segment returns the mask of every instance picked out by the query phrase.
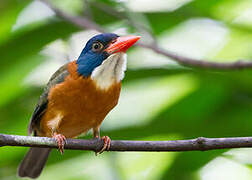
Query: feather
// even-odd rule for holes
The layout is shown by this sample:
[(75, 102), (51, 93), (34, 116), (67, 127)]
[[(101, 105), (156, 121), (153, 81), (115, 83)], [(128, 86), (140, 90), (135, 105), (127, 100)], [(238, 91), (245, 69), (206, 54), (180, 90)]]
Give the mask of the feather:
[[(51, 88), (60, 83), (64, 81), (65, 77), (69, 75), (68, 68), (67, 70), (68, 64), (65, 64), (60, 68), (53, 74), (43, 92), (33, 113), (28, 127), (28, 135), (31, 135), (34, 130), (34, 128), (37, 129), (39, 129), (40, 123), (40, 121), (42, 117), (46, 111), (48, 102), (48, 95), (50, 91)], [(36, 136), (36, 131), (35, 134)]]
[(18, 171), (18, 176), (23, 177), (36, 178), (39, 176), (43, 169), (45, 165), (51, 150), (52, 149), (46, 148), (39, 148), (31, 147), (25, 157), (19, 166)]

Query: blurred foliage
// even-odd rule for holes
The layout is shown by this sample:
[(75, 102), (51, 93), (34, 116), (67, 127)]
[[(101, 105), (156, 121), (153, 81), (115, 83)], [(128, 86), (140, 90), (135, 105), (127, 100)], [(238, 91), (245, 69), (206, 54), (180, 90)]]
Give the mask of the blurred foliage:
[[(101, 134), (109, 135), (113, 139), (139, 139), (148, 140), (186, 139), (202, 136), (213, 137), (250, 136), (252, 131), (252, 90), (251, 71), (242, 71), (214, 72), (195, 70), (168, 62), (163, 64), (156, 60), (160, 57), (146, 49), (144, 51), (153, 58), (151, 63), (146, 62), (144, 67), (134, 66), (134, 61), (144, 61), (144, 54), (140, 52), (138, 47), (129, 52), (130, 65), (123, 83), (122, 97), (117, 109), (108, 116)], [(71, 47), (71, 37), (82, 30), (72, 24), (52, 15), (17, 26), (21, 18), (25, 19), (24, 15), (29, 9), (31, 18), (50, 10), (41, 2), (25, 0), (0, 0), (0, 70), (1, 74), (0, 79), (1, 84), (0, 95), (0, 133), (25, 135), (30, 116), (42, 90), (43, 86), (27, 82), (35, 71), (48, 79), (48, 72), (40, 71), (41, 65), (45, 64), (54, 57), (42, 52), (55, 41), (60, 39)], [(131, 12), (130, 4), (134, 0), (124, 1), (108, 0), (100, 1), (90, 0), (84, 1), (56, 0), (51, 3), (68, 13), (78, 15), (87, 15), (104, 28), (113, 31), (120, 27), (128, 33), (143, 33), (143, 39), (147, 42), (151, 35), (158, 40), (169, 37), (181, 31), (187, 22), (196, 20), (207, 21), (210, 26), (219, 26), (227, 32), (220, 45), (216, 45), (216, 50), (204, 54), (202, 58), (227, 60), (251, 59), (252, 37), (252, 21), (251, 17), (252, 5), (251, 0), (195, 0), (187, 1), (166, 11), (162, 10), (145, 11), (146, 4), (142, 7), (142, 11)], [(200, 172), (210, 161), (223, 154), (226, 150), (205, 152), (155, 153), (106, 153), (96, 158), (92, 152), (68, 151), (62, 157), (56, 150), (51, 154), (48, 164), (40, 179), (140, 179), (185, 180), (204, 179)], [(0, 179), (16, 179), (16, 169), (27, 148), (9, 147), (1, 147), (0, 152)], [(215, 40), (217, 35), (209, 30), (209, 35), (202, 46)], [(235, 163), (245, 164), (251, 170), (251, 163), (239, 161)], [(196, 42), (200, 29), (194, 29)], [(167, 8), (173, 5), (174, 1), (167, 1)], [(35, 7), (42, 10), (35, 12), (30, 10)], [(136, 0), (138, 7), (144, 1)], [(162, 0), (157, 0), (156, 4), (162, 4)], [(200, 46), (203, 42), (197, 42)], [(92, 137), (88, 135), (83, 138)]]

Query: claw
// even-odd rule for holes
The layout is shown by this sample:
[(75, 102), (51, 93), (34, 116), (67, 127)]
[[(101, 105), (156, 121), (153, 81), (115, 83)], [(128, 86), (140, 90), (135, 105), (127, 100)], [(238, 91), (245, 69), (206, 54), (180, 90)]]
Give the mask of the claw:
[(99, 151), (95, 153), (97, 155), (103, 153), (106, 149), (108, 151), (110, 148), (111, 144), (111, 140), (108, 136), (104, 136), (101, 138), (104, 142), (103, 148)]
[(60, 134), (58, 134), (54, 133), (53, 137), (56, 141), (58, 145), (58, 148), (62, 155), (63, 153), (64, 155), (64, 146), (66, 143), (66, 139), (64, 135)]

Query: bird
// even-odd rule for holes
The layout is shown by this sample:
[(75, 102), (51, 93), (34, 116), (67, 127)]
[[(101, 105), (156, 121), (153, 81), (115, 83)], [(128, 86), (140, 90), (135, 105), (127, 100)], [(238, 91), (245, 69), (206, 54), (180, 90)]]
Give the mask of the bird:
[[(104, 146), (98, 153), (109, 150), (111, 141), (108, 136), (100, 137), (100, 127), (107, 114), (117, 105), (121, 89), (121, 82), (124, 77), (127, 61), (126, 51), (142, 37), (134, 35), (122, 36), (112, 33), (103, 33), (95, 36), (88, 40), (78, 59), (70, 62), (59, 68), (52, 76), (46, 86), (39, 100), (31, 117), (28, 129), (28, 135), (43, 137), (53, 137), (57, 143), (59, 150), (63, 155), (66, 138), (74, 138), (93, 129), (93, 134), (94, 138), (103, 140)], [(51, 150), (50, 148), (45, 148), (31, 147), (18, 167), (18, 176), (22, 177), (37, 178), (41, 173), (45, 165)]]

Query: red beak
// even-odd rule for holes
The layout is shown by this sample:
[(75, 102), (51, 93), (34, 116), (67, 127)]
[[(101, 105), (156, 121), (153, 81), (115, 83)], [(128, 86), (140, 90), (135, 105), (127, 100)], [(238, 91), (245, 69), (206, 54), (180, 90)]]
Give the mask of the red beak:
[(110, 54), (116, 53), (119, 52), (126, 52), (128, 49), (129, 48), (138, 41), (141, 37), (142, 36), (125, 36), (123, 37), (119, 37), (106, 48), (105, 51)]

